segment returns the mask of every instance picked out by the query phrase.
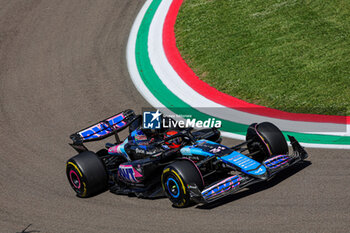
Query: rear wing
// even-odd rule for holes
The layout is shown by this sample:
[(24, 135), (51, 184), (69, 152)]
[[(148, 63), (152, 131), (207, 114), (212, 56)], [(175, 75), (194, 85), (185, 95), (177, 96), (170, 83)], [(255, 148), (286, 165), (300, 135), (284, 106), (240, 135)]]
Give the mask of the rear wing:
[(141, 119), (141, 115), (136, 115), (133, 110), (128, 109), (99, 122), (77, 132), (72, 134), (70, 137), (72, 139), (73, 143), (70, 144), (76, 151), (81, 152), (89, 150), (82, 143), (96, 141), (104, 139), (113, 135), (115, 136), (117, 143), (121, 143), (119, 138), (118, 133), (123, 130), (129, 126), (134, 122)]

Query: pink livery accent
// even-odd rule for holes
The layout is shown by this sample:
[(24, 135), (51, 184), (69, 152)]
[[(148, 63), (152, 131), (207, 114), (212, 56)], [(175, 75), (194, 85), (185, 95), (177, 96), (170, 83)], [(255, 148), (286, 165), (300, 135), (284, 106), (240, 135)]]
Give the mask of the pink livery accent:
[(142, 178), (143, 176), (131, 165), (123, 165), (123, 164), (119, 166), (118, 171), (118, 176), (125, 180), (129, 182), (138, 183), (140, 182), (140, 180), (136, 178)]
[(125, 168), (129, 168), (130, 170), (130, 168), (134, 171), (135, 177), (143, 177), (135, 168), (134, 169), (132, 165), (120, 165), (119, 167)]
[(109, 148), (108, 151), (108, 153), (113, 154), (121, 154), (120, 148), (118, 151), (119, 146), (123, 144), (120, 144)]

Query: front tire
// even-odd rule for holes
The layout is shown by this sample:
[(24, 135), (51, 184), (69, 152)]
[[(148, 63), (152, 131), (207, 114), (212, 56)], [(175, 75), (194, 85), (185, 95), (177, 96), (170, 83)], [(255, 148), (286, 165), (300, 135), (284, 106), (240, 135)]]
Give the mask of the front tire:
[(67, 161), (66, 166), (66, 174), (69, 182), (72, 188), (76, 193), (80, 197), (89, 197), (100, 193), (106, 190), (108, 186), (108, 176), (105, 167), (103, 163), (96, 154), (90, 151), (85, 151), (73, 157)]
[(196, 184), (200, 191), (203, 189), (204, 185), (203, 179), (201, 173), (193, 162), (189, 160), (178, 160), (164, 168), (161, 178), (161, 182), (165, 193), (173, 204), (174, 207), (182, 208), (187, 206), (191, 203), (189, 190), (187, 185), (192, 184)]
[(258, 124), (256, 123), (250, 125), (247, 131), (246, 140), (252, 140), (248, 145), (248, 149), (250, 153), (255, 153), (260, 150), (260, 153), (254, 155), (252, 158), (260, 162), (272, 156), (284, 154), (288, 154), (288, 146), (286, 140), (284, 136), (278, 127), (273, 124), (269, 122), (263, 122)]

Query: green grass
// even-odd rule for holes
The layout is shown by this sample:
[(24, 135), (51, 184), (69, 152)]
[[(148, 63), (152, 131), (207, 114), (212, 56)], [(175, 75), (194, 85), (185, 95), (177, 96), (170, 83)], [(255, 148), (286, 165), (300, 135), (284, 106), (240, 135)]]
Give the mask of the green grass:
[(180, 10), (175, 27), (177, 45), (183, 57), (189, 65), (201, 79), (223, 92), (252, 103), (291, 112), (339, 115), (350, 115), (350, 1), (342, 0), (325, 1), (319, 0), (287, 0), (283, 1), (273, 0), (185, 0)]

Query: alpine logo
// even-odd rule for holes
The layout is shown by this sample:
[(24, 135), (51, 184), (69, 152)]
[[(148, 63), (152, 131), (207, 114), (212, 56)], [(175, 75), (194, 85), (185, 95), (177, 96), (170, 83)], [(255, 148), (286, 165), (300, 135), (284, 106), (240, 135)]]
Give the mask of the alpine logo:
[(214, 154), (218, 153), (223, 150), (228, 149), (225, 147), (220, 146), (216, 147), (210, 150), (209, 152), (213, 153)]
[(261, 169), (260, 167), (257, 171), (257, 173), (259, 173), (263, 171), (262, 167)]

